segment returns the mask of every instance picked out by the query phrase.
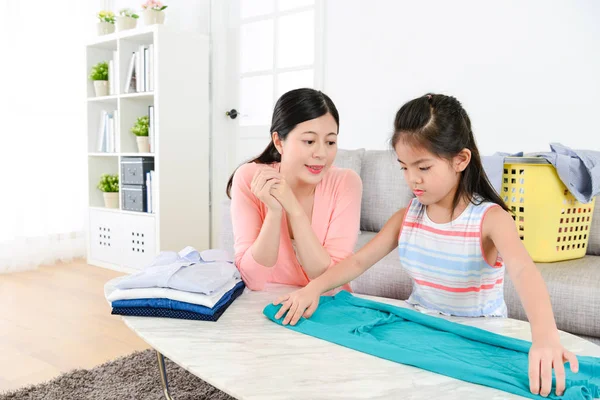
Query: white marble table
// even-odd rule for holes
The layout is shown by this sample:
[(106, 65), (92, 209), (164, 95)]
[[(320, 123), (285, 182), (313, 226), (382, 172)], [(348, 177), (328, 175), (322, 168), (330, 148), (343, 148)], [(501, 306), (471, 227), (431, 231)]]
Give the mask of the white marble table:
[[(253, 292), (247, 289), (229, 308), (217, 322), (210, 322), (141, 317), (123, 317), (124, 322), (152, 347), (182, 367), (214, 386), (238, 399), (345, 399), (484, 399), (488, 400), (522, 398), (502, 391), (461, 381), (416, 368), (385, 360), (287, 329), (268, 320), (262, 313), (263, 307), (280, 295), (296, 288), (272, 284), (265, 292)], [(530, 340), (529, 323), (510, 319), (484, 319), (450, 318), (455, 321), (512, 337)], [(600, 357), (600, 347), (570, 334), (561, 333), (563, 344), (576, 354)], [(362, 297), (404, 307), (408, 307), (403, 301), (367, 296)]]

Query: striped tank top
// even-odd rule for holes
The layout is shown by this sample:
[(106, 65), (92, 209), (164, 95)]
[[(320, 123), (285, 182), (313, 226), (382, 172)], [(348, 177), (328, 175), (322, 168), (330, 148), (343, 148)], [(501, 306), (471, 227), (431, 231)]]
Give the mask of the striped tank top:
[(503, 261), (500, 256), (490, 265), (485, 259), (482, 248), (482, 225), (485, 214), (497, 204), (484, 201), (478, 205), (470, 203), (458, 218), (448, 223), (438, 224), (429, 219), (426, 208), (415, 198), (410, 202), (401, 230), (398, 247), (401, 264), (413, 280), (413, 291), (407, 302), (423, 312), (431, 311), (447, 315), (470, 317), (493, 316), (506, 317), (507, 313), (503, 292), (503, 286), (505, 269)]

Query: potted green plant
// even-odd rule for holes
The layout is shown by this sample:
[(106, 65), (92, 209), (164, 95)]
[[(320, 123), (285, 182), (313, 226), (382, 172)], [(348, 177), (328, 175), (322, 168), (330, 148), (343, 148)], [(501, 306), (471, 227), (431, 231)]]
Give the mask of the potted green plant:
[(148, 0), (141, 6), (144, 11), (144, 19), (145, 25), (160, 24), (164, 24), (165, 15), (164, 10), (168, 7), (165, 5), (163, 5), (161, 1), (155, 0)]
[(103, 10), (97, 13), (97, 17), (99, 21), (97, 26), (99, 35), (104, 35), (114, 33), (115, 29), (115, 17), (112, 11)]
[(146, 115), (141, 117), (138, 117), (134, 125), (130, 130), (136, 137), (137, 144), (138, 148), (138, 152), (143, 153), (149, 153), (150, 151), (149, 140), (148, 136), (149, 128), (149, 117)]
[(101, 96), (105, 96), (109, 94), (108, 79), (108, 63), (104, 61), (100, 62), (92, 67), (89, 78), (93, 81), (95, 93), (97, 97)]
[(132, 9), (128, 8), (124, 8), (119, 11), (119, 14), (116, 18), (116, 23), (117, 31), (127, 30), (136, 28), (137, 23), (137, 19), (139, 19), (139, 17)]
[(118, 175), (102, 174), (101, 178), (98, 184), (97, 188), (103, 192), (105, 207), (108, 208), (119, 208), (119, 179)]

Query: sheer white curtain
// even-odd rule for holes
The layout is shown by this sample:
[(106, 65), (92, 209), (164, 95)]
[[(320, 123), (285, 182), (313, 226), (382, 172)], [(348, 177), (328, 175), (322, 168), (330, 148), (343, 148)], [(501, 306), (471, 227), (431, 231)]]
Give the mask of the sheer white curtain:
[(87, 206), (85, 96), (86, 75), (85, 64), (85, 42), (93, 22), (87, 2), (79, 0), (64, 0), (60, 2), (47, 2), (39, 0), (0, 0), (0, 100), (0, 273), (33, 268), (38, 265), (85, 256), (85, 210)]

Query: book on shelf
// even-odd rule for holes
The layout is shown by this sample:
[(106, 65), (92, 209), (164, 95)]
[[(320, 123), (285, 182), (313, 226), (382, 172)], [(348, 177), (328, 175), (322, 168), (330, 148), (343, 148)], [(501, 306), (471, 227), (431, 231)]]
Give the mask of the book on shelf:
[(144, 45), (140, 45), (136, 53), (136, 92), (145, 92), (144, 81)]
[(156, 213), (157, 209), (158, 209), (156, 200), (157, 198), (156, 194), (157, 188), (158, 187), (156, 183), (155, 175), (155, 171), (151, 169), (150, 173), (151, 183), (151, 188), (152, 208), (152, 213)]
[(135, 83), (136, 85), (135, 92), (141, 92), (141, 72), (140, 59), (140, 55), (139, 51), (136, 51), (135, 54), (136, 57), (135, 66), (136, 81)]
[(148, 47), (148, 55), (149, 59), (147, 73), (148, 91), (154, 91), (154, 46), (155, 45), (151, 44)]
[(106, 147), (105, 151), (110, 153), (112, 150), (113, 142), (113, 138), (111, 133), (113, 127), (111, 114), (107, 113), (106, 112), (105, 123), (105, 127), (104, 131), (106, 136)]
[(149, 84), (148, 80), (149, 62), (148, 48), (144, 47), (142, 51), (143, 53), (143, 91), (149, 91), (148, 84)]
[(96, 151), (99, 152), (105, 152), (107, 147), (105, 141), (105, 125), (106, 111), (102, 110), (100, 114), (100, 120), (98, 132), (98, 136), (97, 147)]
[(147, 203), (146, 205), (146, 209), (148, 213), (152, 213), (152, 179), (151, 181), (152, 177), (151, 171), (150, 171), (146, 173), (146, 199)]
[(136, 72), (135, 68), (136, 64), (136, 53), (132, 52), (127, 72), (124, 89), (124, 93), (129, 93), (135, 91), (136, 85), (135, 80), (136, 82)]
[(154, 107), (155, 106), (152, 105), (148, 106), (148, 111), (149, 125), (148, 130), (149, 140), (150, 152), (153, 153), (155, 152), (155, 131), (154, 127), (155, 123), (154, 112)]
[(116, 130), (118, 125), (116, 121), (117, 111), (109, 112), (102, 110), (101, 112), (98, 133), (97, 152), (106, 153), (113, 153), (117, 151), (116, 137), (117, 139)]
[(114, 109), (113, 114), (113, 118), (115, 127), (113, 131), (113, 141), (114, 145), (113, 148), (113, 152), (120, 152), (120, 145), (118, 140), (116, 139), (120, 138), (120, 136), (119, 111)]
[(125, 93), (138, 92), (148, 92), (154, 90), (154, 44), (148, 45), (140, 45), (137, 51), (133, 52), (130, 61), (125, 82), (124, 91)]
[(109, 95), (113, 95), (117, 94), (117, 87), (116, 70), (115, 65), (116, 67), (117, 57), (117, 52), (113, 50), (113, 55), (112, 59), (108, 61), (108, 77)]

